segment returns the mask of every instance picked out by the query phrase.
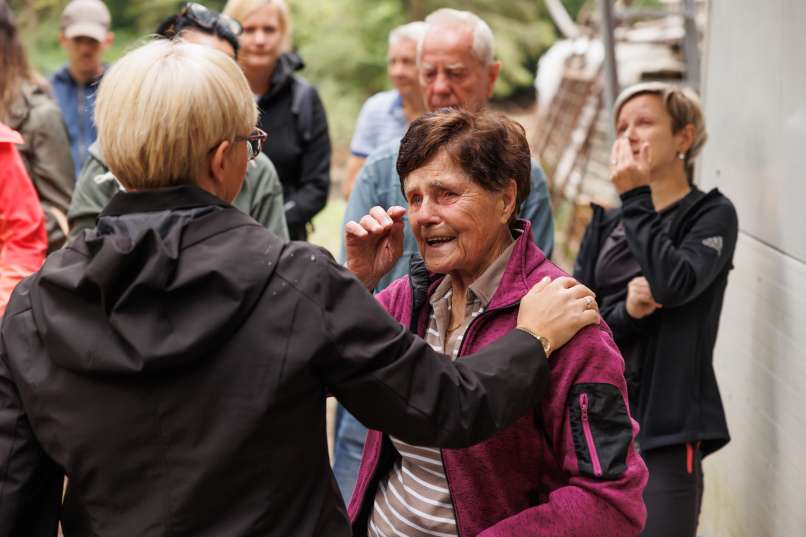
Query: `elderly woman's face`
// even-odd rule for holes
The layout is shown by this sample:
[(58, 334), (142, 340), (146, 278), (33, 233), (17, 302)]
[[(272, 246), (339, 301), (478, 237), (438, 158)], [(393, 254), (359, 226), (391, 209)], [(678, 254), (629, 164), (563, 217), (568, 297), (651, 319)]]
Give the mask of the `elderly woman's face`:
[(508, 197), (514, 197), (514, 191), (490, 192), (471, 179), (442, 151), (426, 165), (410, 173), (404, 182), (404, 191), (409, 207), (408, 213), (410, 224), (421, 254), (428, 269), (433, 272), (461, 277), (468, 283), (474, 281), (498, 256), (508, 244), (509, 231), (507, 225), (514, 201), (508, 201)]
[(681, 150), (685, 150), (682, 138), (682, 129), (678, 134), (673, 133), (673, 127), (672, 118), (666, 110), (661, 97), (654, 94), (641, 94), (629, 100), (623, 104), (620, 110), (616, 127), (617, 135), (626, 137), (629, 142), (634, 158), (638, 160), (641, 146), (645, 143), (649, 143), (650, 170), (655, 171), (674, 161)]

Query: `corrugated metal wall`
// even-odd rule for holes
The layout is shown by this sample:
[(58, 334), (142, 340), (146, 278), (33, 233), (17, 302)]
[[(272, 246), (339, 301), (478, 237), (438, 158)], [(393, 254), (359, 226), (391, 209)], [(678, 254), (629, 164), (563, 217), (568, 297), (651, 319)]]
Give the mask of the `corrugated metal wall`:
[(705, 461), (706, 491), (699, 533), (705, 537), (806, 536), (806, 0), (711, 0), (706, 45), (704, 99), (710, 138), (703, 157), (699, 183), (705, 187), (718, 186), (738, 207), (741, 232), (722, 316), (715, 361), (733, 440), (728, 446)]

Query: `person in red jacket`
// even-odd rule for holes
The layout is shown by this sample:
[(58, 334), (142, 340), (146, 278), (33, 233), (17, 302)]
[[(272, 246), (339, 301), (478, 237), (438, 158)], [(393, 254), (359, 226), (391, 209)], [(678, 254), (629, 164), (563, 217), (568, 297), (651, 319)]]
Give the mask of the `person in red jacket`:
[(24, 143), (20, 133), (0, 122), (0, 202), (0, 316), (4, 313), (10, 295), (17, 283), (25, 277), (38, 269), (44, 260), (47, 248), (47, 239), (43, 214), (38, 197), (15, 145)]

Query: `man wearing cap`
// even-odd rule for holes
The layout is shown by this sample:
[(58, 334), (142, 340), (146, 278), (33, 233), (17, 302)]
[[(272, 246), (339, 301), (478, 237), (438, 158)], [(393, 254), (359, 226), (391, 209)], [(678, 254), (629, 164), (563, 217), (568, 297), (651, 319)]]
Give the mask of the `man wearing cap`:
[(59, 39), (68, 56), (68, 63), (53, 75), (51, 82), (55, 95), (64, 117), (68, 132), (73, 160), (77, 178), (88, 153), (88, 147), (96, 140), (96, 132), (93, 117), (97, 87), (105, 68), (102, 59), (103, 53), (113, 41), (115, 35), (110, 31), (111, 17), (105, 4), (99, 0), (72, 0), (62, 12)]

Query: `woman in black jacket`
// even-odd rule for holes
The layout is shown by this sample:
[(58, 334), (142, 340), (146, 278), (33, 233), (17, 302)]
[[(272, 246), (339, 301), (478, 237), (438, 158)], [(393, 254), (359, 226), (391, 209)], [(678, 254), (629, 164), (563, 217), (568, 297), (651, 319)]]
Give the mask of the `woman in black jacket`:
[(229, 0), (223, 13), (239, 21), (244, 28), (239, 40), (241, 46), (239, 60), (261, 112), (258, 126), (271, 135), (271, 141), (262, 148), (275, 165), (283, 188), (286, 216), (291, 240), (305, 240), (308, 236), (306, 226), (326, 204), (330, 183), (331, 148), (325, 111), (316, 89), (294, 72), (303, 68), (304, 64), (299, 56), (290, 51), (291, 23), (288, 8), (283, 0)]
[[(127, 54), (112, 66), (99, 86), (96, 113), (100, 147), (110, 170), (127, 190), (114, 195), (93, 228), (50, 256), (40, 270), (17, 286), (4, 317), (0, 340), (0, 536), (53, 537), (61, 516), (65, 537), (213, 537), (347, 537), (351, 534), (344, 505), (329, 465), (325, 432), (325, 399), (329, 392), (368, 426), (390, 432), (408, 442), (457, 448), (478, 442), (530, 412), (547, 389), (548, 364), (538, 335), (559, 348), (581, 327), (599, 321), (596, 309), (585, 309), (591, 292), (567, 279), (541, 283), (522, 300), (516, 328), (475, 355), (452, 363), (389, 316), (356, 278), (320, 250), (304, 242), (285, 242), (230, 204), (241, 187), (249, 159), (258, 155), (265, 134), (254, 128), (257, 112), (242, 71), (227, 55), (205, 46), (159, 39)], [(61, 496), (64, 475), (70, 476), (65, 497)]]
[(573, 274), (594, 290), (602, 312), (624, 356), (633, 414), (641, 425), (638, 441), (651, 475), (645, 494), (649, 518), (643, 536), (695, 536), (702, 496), (702, 458), (727, 444), (729, 436), (712, 360), (722, 302), (736, 242), (738, 227), (736, 212), (731, 202), (716, 189), (704, 194), (691, 182), (692, 164), (707, 138), (700, 103), (692, 91), (663, 83), (644, 83), (626, 89), (615, 102), (617, 139), (611, 153), (611, 178), (622, 199), (622, 207), (608, 212), (597, 206), (584, 236)]

